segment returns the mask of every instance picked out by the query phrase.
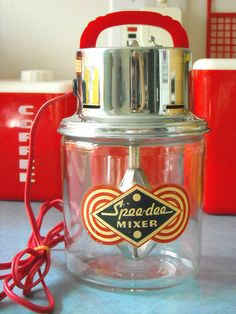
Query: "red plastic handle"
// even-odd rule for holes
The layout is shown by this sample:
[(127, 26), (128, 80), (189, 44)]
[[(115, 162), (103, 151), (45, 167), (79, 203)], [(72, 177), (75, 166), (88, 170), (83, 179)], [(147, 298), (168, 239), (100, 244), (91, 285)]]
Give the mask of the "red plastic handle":
[(88, 24), (83, 33), (81, 37), (80, 44), (80, 48), (88, 48), (95, 47), (97, 39), (100, 33), (107, 28), (115, 26), (124, 25), (134, 24), (141, 25), (146, 25), (159, 27), (169, 32), (172, 37), (173, 41), (174, 47), (178, 47), (189, 48), (188, 37), (186, 32), (179, 22), (175, 20), (168, 16), (164, 16), (158, 13), (151, 12), (145, 11), (121, 11), (119, 12), (111, 13), (104, 16), (99, 17), (93, 21)]

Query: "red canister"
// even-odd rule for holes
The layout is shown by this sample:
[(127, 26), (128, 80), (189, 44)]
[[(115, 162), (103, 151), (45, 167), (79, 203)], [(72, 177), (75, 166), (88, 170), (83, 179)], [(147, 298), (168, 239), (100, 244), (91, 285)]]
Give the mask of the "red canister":
[[(33, 71), (22, 71), (21, 80), (15, 81), (0, 81), (0, 175), (0, 200), (23, 200), (24, 190), (28, 160), (29, 146), (29, 134), (34, 117), (41, 106), (47, 101), (53, 98), (71, 90), (71, 81), (53, 81), (51, 71), (43, 71), (35, 70)], [(32, 200), (46, 200), (54, 198), (61, 197), (60, 147), (60, 136), (57, 132), (58, 124), (63, 118), (72, 114), (76, 111), (75, 97), (69, 96), (65, 101), (52, 104), (47, 108), (39, 124), (35, 141), (34, 166), (32, 178)]]
[(203, 59), (198, 61), (194, 64), (192, 73), (193, 85), (193, 99), (194, 113), (199, 116), (207, 119), (209, 126), (211, 130), (207, 136), (206, 166), (205, 187), (205, 211), (210, 214), (236, 214), (236, 207), (233, 198), (236, 193), (236, 185), (235, 181), (236, 171), (236, 125), (235, 121), (236, 111), (235, 97), (236, 85), (236, 59)]

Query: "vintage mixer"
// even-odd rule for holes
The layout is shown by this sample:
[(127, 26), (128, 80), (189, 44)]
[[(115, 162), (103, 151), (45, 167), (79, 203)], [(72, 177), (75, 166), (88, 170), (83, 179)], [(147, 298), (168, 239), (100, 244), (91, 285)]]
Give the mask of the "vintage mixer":
[[(78, 99), (78, 114), (62, 120), (59, 131), (63, 135), (62, 144), (64, 172), (64, 208), (66, 235), (67, 264), (69, 269), (85, 282), (108, 288), (140, 290), (160, 288), (175, 284), (196, 273), (200, 258), (200, 213), (202, 205), (202, 182), (204, 143), (203, 135), (208, 130), (205, 120), (196, 118), (188, 109), (188, 84), (191, 59), (186, 33), (179, 23), (169, 18), (150, 12), (117, 12), (97, 19), (89, 24), (82, 35), (80, 49), (77, 53), (76, 61), (77, 85), (75, 89)], [(172, 35), (174, 48), (158, 47), (158, 39), (150, 37), (150, 47), (140, 47), (136, 40), (128, 40), (127, 47), (95, 48), (96, 40), (102, 30), (112, 26), (135, 23), (153, 25), (164, 28)]]

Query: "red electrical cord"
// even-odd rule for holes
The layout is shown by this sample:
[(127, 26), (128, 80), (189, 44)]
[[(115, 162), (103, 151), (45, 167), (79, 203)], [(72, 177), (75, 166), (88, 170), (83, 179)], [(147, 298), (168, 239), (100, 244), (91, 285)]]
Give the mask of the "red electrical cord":
[[(44, 217), (49, 210), (54, 208), (61, 212), (63, 211), (63, 205), (62, 200), (58, 199), (46, 202), (41, 205), (38, 217), (36, 218), (33, 211), (30, 200), (31, 184), (31, 177), (34, 152), (35, 133), (41, 117), (47, 107), (51, 104), (57, 101), (62, 101), (72, 94), (72, 91), (61, 96), (56, 97), (46, 102), (40, 109), (35, 117), (30, 133), (28, 165), (24, 199), (26, 211), (32, 228), (32, 233), (29, 239), (27, 248), (18, 253), (11, 262), (5, 263), (0, 263), (0, 270), (11, 270), (7, 273), (0, 276), (0, 280), (3, 280), (3, 290), (0, 294), (0, 302), (6, 297), (8, 297), (20, 305), (36, 313), (48, 313), (52, 311), (54, 307), (54, 299), (44, 280), (45, 277), (49, 271), (51, 264), (50, 249), (57, 245), (59, 243), (64, 241), (64, 237), (63, 233), (64, 227), (63, 221), (59, 223), (48, 232), (46, 236), (42, 236), (40, 231)], [(43, 306), (30, 302), (26, 297), (30, 295), (33, 288), (40, 283), (41, 283), (47, 299), (48, 301), (48, 306)], [(13, 291), (15, 287), (22, 288), (23, 296), (18, 295)]]

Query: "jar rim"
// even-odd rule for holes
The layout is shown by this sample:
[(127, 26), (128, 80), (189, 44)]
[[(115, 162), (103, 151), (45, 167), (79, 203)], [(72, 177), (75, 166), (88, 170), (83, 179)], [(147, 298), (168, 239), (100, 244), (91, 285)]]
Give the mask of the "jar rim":
[(189, 113), (167, 116), (155, 116), (147, 115), (145, 118), (141, 115), (132, 119), (126, 116), (117, 118), (118, 117), (104, 117), (88, 119), (85, 119), (76, 115), (63, 119), (58, 130), (60, 134), (67, 136), (86, 138), (99, 138), (103, 137), (116, 138), (131, 138), (135, 139), (140, 138), (152, 138), (175, 137), (190, 135), (199, 135), (207, 133), (209, 131), (206, 120), (195, 116), (190, 111)]

